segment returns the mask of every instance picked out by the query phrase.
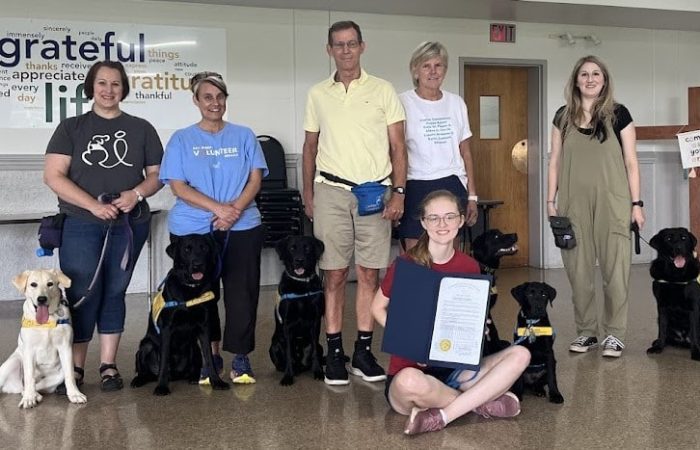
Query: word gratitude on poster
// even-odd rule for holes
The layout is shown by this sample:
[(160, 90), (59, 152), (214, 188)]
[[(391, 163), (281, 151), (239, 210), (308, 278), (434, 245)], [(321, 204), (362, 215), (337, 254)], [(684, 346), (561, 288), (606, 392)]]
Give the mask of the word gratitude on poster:
[(62, 119), (82, 114), (90, 109), (90, 100), (85, 97), (84, 81), (90, 67), (97, 61), (106, 60), (118, 61), (124, 64), (129, 79), (130, 95), (123, 101), (126, 112), (148, 119), (158, 128), (172, 129), (179, 128), (190, 119), (175, 115), (172, 111), (189, 111), (191, 106), (190, 79), (195, 73), (205, 70), (217, 71), (225, 76), (226, 63), (225, 32), (221, 29), (211, 29), (130, 24), (112, 24), (93, 22), (57, 22), (28, 19), (0, 19), (0, 128), (54, 128)]

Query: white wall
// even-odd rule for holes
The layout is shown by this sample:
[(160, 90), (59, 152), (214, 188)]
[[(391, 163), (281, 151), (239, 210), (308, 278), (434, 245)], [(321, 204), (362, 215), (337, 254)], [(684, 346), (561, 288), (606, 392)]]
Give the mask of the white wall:
[[(257, 133), (277, 136), (289, 153), (300, 153), (303, 140), (302, 123), (306, 92), (311, 85), (329, 75), (332, 66), (324, 48), (328, 24), (337, 20), (352, 19), (361, 25), (367, 46), (362, 63), (369, 72), (390, 80), (399, 92), (411, 87), (407, 66), (411, 51), (422, 40), (440, 40), (450, 51), (450, 67), (445, 89), (460, 93), (458, 57), (541, 59), (547, 60), (546, 103), (550, 116), (562, 102), (563, 88), (574, 62), (584, 54), (595, 53), (608, 63), (614, 78), (617, 99), (627, 105), (638, 125), (685, 123), (687, 116), (686, 87), (700, 85), (700, 61), (694, 57), (700, 45), (700, 33), (545, 24), (517, 23), (517, 44), (488, 43), (488, 25), (487, 21), (311, 11), (250, 8), (139, 1), (69, 0), (46, 2), (38, 0), (3, 0), (3, 16), (154, 24), (225, 28), (227, 36), (228, 83), (231, 94), (229, 102), (229, 120), (251, 126)], [(640, 143), (639, 148), (650, 167), (643, 169), (645, 188), (645, 201), (656, 214), (650, 222), (657, 224), (687, 224), (687, 202), (677, 201), (688, 195), (678, 159), (663, 153), (677, 151), (673, 142)], [(56, 205), (53, 196), (41, 183), (40, 171), (4, 171), (0, 168), (0, 214), (44, 211)], [(0, 240), (5, 256), (0, 262), (0, 299), (17, 298), (8, 280), (19, 270), (38, 265), (33, 254), (36, 226), (2, 226)], [(597, 35), (603, 43), (599, 47), (579, 41), (573, 48), (549, 35), (564, 33)], [(0, 156), (12, 154), (12, 141), (37, 132), (0, 129)], [(545, 266), (552, 267), (560, 264), (559, 254), (546, 236)], [(274, 280), (276, 276), (274, 255), (266, 254), (265, 275)], [(146, 275), (139, 271), (132, 282), (131, 291), (144, 291)], [(158, 219), (156, 232), (160, 240), (165, 238), (164, 221)], [(163, 259), (162, 242), (158, 242), (158, 260)], [(164, 193), (157, 204), (166, 204), (170, 201)], [(158, 261), (161, 268), (168, 264)]]

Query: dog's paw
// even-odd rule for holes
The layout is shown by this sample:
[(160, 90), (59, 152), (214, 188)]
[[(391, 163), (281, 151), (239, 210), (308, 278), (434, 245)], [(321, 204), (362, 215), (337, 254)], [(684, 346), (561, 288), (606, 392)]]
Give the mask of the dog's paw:
[(325, 375), (323, 370), (324, 369), (314, 370), (313, 375), (314, 379), (319, 380), (323, 380)]
[(141, 387), (147, 383), (147, 380), (143, 377), (137, 375), (137, 376), (133, 378), (130, 384), (131, 389), (132, 388), (136, 388)]
[(564, 398), (563, 397), (560, 393), (551, 393), (549, 397), (549, 401), (552, 403), (560, 404), (564, 402)]
[(647, 349), (646, 352), (648, 354), (657, 354), (662, 353), (663, 349), (663, 347), (652, 344), (652, 346)]
[(170, 394), (171, 393), (170, 389), (166, 386), (162, 386), (158, 385), (154, 390), (153, 395), (160, 396), (166, 396)]
[(291, 375), (286, 375), (286, 373), (280, 381), (280, 385), (285, 386), (290, 386), (294, 384), (294, 377)]
[(26, 409), (35, 407), (43, 399), (42, 395), (37, 392), (30, 393), (24, 394), (18, 406), (21, 408)]
[(545, 390), (542, 388), (543, 389), (536, 388), (538, 389), (531, 389), (532, 394), (538, 397), (544, 397), (547, 395)]
[(693, 349), (691, 352), (691, 359), (696, 361), (700, 361), (700, 350), (698, 349)]
[(87, 396), (82, 393), (78, 391), (79, 392), (71, 393), (67, 395), (70, 402), (76, 404), (83, 404), (87, 402)]
[(212, 388), (215, 390), (226, 390), (230, 389), (230, 387), (229, 383), (225, 382), (222, 380), (210, 380)]

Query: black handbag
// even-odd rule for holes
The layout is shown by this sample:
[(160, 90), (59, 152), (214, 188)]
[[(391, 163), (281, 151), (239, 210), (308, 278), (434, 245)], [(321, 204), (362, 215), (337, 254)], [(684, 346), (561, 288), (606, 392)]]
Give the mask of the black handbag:
[(555, 241), (556, 246), (562, 249), (573, 249), (576, 245), (576, 238), (570, 221), (568, 217), (558, 216), (550, 216), (549, 219)]

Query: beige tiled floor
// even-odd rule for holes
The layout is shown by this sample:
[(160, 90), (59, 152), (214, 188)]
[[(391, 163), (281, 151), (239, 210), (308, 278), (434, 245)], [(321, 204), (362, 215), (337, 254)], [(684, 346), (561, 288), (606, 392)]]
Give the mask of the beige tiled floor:
[[(650, 357), (644, 351), (656, 335), (656, 310), (646, 265), (633, 267), (627, 347), (621, 359), (603, 359), (598, 352), (583, 355), (569, 354), (566, 347), (575, 334), (569, 288), (562, 270), (513, 269), (500, 271), (498, 281), (500, 297), (495, 316), (502, 337), (509, 336), (517, 313), (516, 302), (509, 296), (510, 287), (527, 280), (545, 280), (560, 291), (550, 315), (557, 331), (558, 384), (566, 402), (562, 405), (551, 404), (545, 399), (526, 396), (521, 415), (513, 420), (487, 420), (469, 415), (451, 424), (445, 431), (407, 439), (400, 433), (405, 419), (389, 411), (383, 396), (383, 385), (369, 384), (354, 378), (348, 387), (331, 388), (303, 373), (292, 387), (279, 386), (280, 374), (275, 372), (266, 352), (273, 329), (272, 312), (273, 288), (266, 288), (261, 296), (257, 334), (258, 346), (251, 358), (259, 383), (218, 392), (176, 381), (168, 398), (152, 396), (153, 385), (114, 393), (101, 393), (98, 384), (96, 343), (91, 346), (84, 389), (89, 401), (85, 406), (70, 405), (65, 398), (48, 394), (38, 408), (26, 411), (18, 409), (19, 395), (0, 395), (0, 448), (178, 448), (436, 448), (541, 449), (556, 448), (579, 449), (606, 448), (700, 448), (700, 362), (690, 360), (688, 350), (668, 349), (661, 355)], [(133, 356), (146, 324), (146, 300), (144, 295), (131, 295), (128, 301), (127, 329), (118, 362), (128, 383), (133, 373)], [(15, 347), (19, 324), (20, 304), (0, 304), (0, 358), (5, 359)], [(345, 346), (349, 353), (355, 336), (353, 320), (346, 321)], [(386, 363), (386, 356), (377, 352), (381, 363)], [(348, 316), (354, 306), (349, 302)]]

